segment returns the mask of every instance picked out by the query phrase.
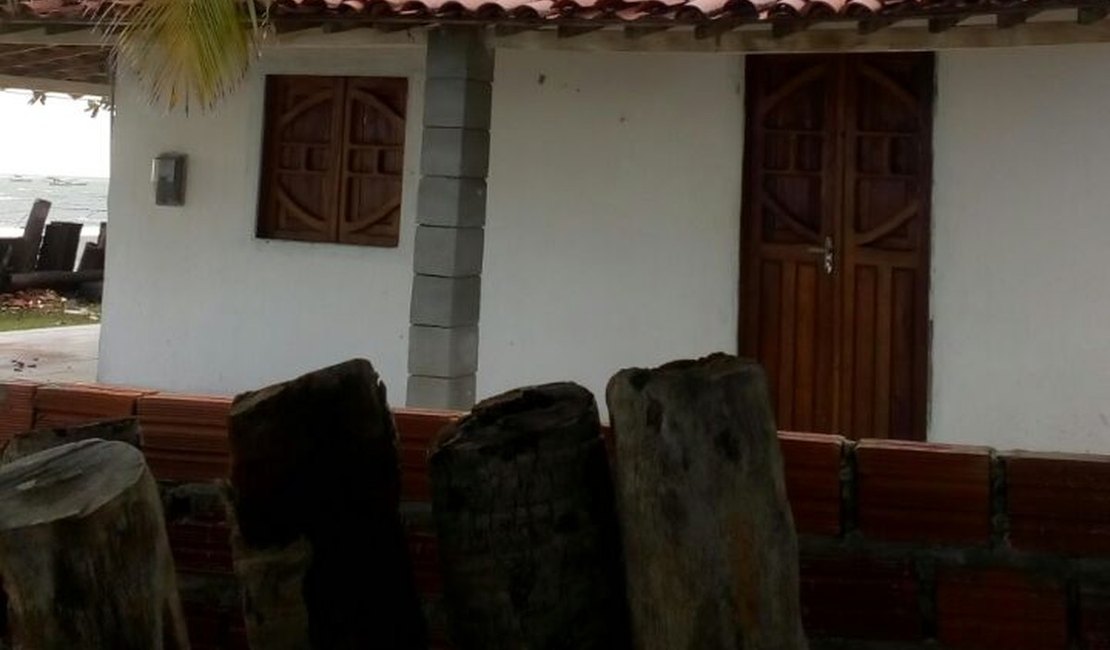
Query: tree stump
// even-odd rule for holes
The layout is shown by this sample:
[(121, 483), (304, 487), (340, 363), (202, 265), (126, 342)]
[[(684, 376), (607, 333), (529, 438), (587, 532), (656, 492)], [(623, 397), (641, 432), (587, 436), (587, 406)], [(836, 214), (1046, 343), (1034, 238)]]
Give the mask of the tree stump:
[(121, 418), (99, 421), (81, 425), (39, 429), (17, 434), (11, 439), (0, 454), (0, 464), (6, 464), (22, 457), (64, 444), (91, 439), (113, 440), (126, 443), (136, 448), (140, 448), (140, 434), (137, 418)]
[(426, 648), (424, 622), (412, 574), (403, 524), (398, 511), (400, 487), (395, 428), (382, 383), (369, 361), (353, 360), (235, 398), (229, 420), (233, 541), (236, 570), (244, 582), (247, 632), (251, 647), (263, 650), (278, 648), (372, 648), (379, 650)]
[(450, 632), (454, 646), (460, 650), (520, 649), (539, 650), (621, 650), (629, 647), (619, 536), (611, 477), (594, 398), (584, 388), (567, 382), (515, 390), (479, 403), (471, 413), (443, 431), (430, 456), (433, 504)]
[(678, 361), (652, 370), (630, 369), (619, 372), (608, 383), (607, 398), (616, 437), (618, 497), (634, 640), (637, 650), (795, 650), (807, 647), (800, 620), (797, 540), (785, 492), (781, 456), (763, 371), (756, 363), (719, 353), (696, 361)]
[(7, 598), (14, 647), (38, 650), (111, 648), (120, 650), (187, 649), (188, 644), (157, 486), (139, 451), (125, 443), (90, 440), (60, 446), (22, 458), (0, 468), (0, 572)]

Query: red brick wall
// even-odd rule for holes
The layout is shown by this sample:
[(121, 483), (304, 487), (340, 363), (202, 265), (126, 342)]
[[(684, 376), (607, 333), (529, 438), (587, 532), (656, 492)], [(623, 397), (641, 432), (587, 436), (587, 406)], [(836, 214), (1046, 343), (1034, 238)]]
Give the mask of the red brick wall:
[[(787, 488), (801, 540), (801, 590), (804, 620), (816, 647), (937, 647), (974, 650), (1110, 650), (1110, 457), (999, 452), (988, 448), (865, 440), (855, 443), (833, 435), (780, 433)], [(220, 494), (216, 482), (227, 470), (226, 415), (230, 399), (89, 386), (36, 386), (23, 382), (0, 384), (0, 441), (32, 425), (135, 414), (143, 427), (145, 449), (154, 474), (165, 482), (167, 524), (196, 649), (245, 648)], [(429, 619), (439, 647), (445, 647), (435, 543), (429, 517), (426, 451), (440, 428), (458, 414), (397, 409), (404, 496), (417, 582), (428, 598)]]

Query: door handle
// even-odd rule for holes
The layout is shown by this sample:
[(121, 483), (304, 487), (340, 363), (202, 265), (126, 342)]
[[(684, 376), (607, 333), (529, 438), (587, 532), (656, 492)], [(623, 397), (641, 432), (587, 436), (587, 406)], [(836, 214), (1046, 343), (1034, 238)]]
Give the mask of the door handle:
[(823, 261), (824, 272), (829, 275), (833, 274), (835, 255), (832, 237), (827, 235), (824, 239), (824, 245), (819, 247), (814, 246), (806, 248), (806, 252), (814, 254), (822, 255)]

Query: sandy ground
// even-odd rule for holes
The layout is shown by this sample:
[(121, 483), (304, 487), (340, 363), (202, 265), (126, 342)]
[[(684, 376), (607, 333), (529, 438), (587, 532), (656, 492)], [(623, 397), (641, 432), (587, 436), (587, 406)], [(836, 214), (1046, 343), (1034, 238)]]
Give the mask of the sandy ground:
[(19, 379), (48, 382), (84, 381), (89, 382), (96, 380), (100, 324), (4, 332), (0, 332), (0, 380)]

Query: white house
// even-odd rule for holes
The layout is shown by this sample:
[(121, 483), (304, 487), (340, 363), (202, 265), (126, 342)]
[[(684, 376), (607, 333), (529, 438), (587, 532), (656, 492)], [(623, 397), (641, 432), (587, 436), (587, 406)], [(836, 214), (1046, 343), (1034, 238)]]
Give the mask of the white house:
[[(288, 0), (275, 15), (277, 30), (240, 90), (209, 114), (166, 114), (150, 106), (125, 70), (115, 76), (109, 247), (99, 379), (184, 391), (235, 392), (356, 355), (374, 360), (397, 403), (450, 408), (522, 384), (570, 378), (601, 395), (615, 370), (720, 350), (756, 355), (768, 368), (781, 428), (1034, 449), (1110, 452), (1110, 23), (1106, 1), (979, 4), (824, 0), (569, 2), (311, 4)], [(169, 152), (188, 159), (183, 206), (157, 206), (150, 178), (152, 158)], [(88, 35), (54, 28), (0, 35), (6, 42), (88, 46)], [(82, 25), (62, 1), (24, 18), (29, 23)]]

